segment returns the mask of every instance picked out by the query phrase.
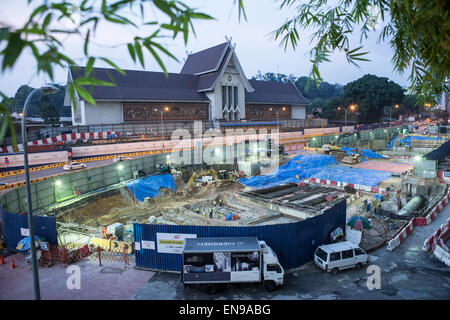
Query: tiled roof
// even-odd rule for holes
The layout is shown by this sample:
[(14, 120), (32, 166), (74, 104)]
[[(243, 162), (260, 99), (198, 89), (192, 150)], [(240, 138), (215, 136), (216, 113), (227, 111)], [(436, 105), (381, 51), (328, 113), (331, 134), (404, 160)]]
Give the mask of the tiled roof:
[(249, 80), (250, 84), (252, 85), (255, 90), (254, 92), (246, 92), (246, 103), (277, 103), (305, 105), (310, 103), (299, 91), (294, 84), (290, 83), (283, 83), (271, 81)]
[[(208, 98), (202, 93), (197, 92), (197, 87), (198, 77), (193, 75), (169, 73), (167, 78), (162, 72), (137, 71), (131, 70), (123, 70), (127, 73), (125, 76), (113, 69), (99, 68), (94, 68), (92, 76), (98, 79), (108, 81), (112, 81), (116, 83), (116, 87), (94, 86), (92, 93), (93, 98), (97, 100), (131, 100), (170, 101), (202, 101), (209, 102)], [(83, 67), (71, 68), (72, 75), (74, 79), (83, 75), (85, 71)]]
[(218, 66), (221, 61), (220, 61), (224, 54), (225, 49), (229, 43), (226, 42), (221, 44), (201, 51), (193, 54), (189, 55), (180, 73), (183, 74), (197, 74), (207, 72), (217, 71)]

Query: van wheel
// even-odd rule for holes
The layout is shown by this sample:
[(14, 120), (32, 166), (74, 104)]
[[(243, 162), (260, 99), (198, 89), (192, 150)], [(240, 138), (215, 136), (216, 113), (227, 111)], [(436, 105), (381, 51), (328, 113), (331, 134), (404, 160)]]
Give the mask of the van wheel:
[(273, 281), (271, 280), (269, 280), (264, 282), (264, 286), (267, 292), (273, 292), (276, 288), (276, 283)]
[(339, 271), (340, 270), (336, 267), (337, 268), (333, 268), (331, 271), (331, 272), (333, 275), (337, 275)]
[(208, 295), (212, 295), (216, 293), (217, 291), (217, 289), (215, 285), (211, 284), (212, 285), (207, 285), (206, 287), (206, 291)]
[(362, 264), (361, 263), (357, 263), (355, 267), (356, 270), (360, 270), (362, 268)]

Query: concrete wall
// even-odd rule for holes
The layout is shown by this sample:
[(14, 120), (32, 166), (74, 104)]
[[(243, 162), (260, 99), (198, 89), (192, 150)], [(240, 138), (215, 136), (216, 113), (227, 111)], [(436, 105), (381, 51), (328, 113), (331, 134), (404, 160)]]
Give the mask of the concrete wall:
[(305, 119), (306, 117), (306, 110), (305, 106), (298, 106), (294, 105), (291, 107), (292, 119)]
[(108, 124), (123, 123), (123, 107), (122, 103), (118, 102), (97, 102), (96, 106), (90, 105), (92, 104), (85, 103), (84, 114), (84, 125), (103, 124)]
[[(214, 112), (216, 119), (223, 119), (222, 104), (223, 106), (222, 97), (222, 86), (238, 86), (238, 95), (239, 115), (239, 119), (234, 119), (237, 120), (245, 118), (245, 88), (242, 80), (238, 72), (233, 65), (233, 61), (231, 59), (230, 62), (226, 69), (224, 73), (217, 83), (214, 89), (214, 99), (213, 97), (214, 105)], [(227, 79), (231, 75), (231, 81)]]

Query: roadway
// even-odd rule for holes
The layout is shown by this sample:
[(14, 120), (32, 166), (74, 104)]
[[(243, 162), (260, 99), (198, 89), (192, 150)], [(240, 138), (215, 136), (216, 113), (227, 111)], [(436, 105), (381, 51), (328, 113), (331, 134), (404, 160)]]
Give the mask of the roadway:
[[(41, 178), (49, 177), (66, 173), (70, 171), (65, 171), (62, 166), (33, 172), (30, 172), (30, 180), (34, 179)], [(21, 174), (12, 176), (4, 177), (0, 177), (0, 185), (5, 184), (9, 184), (21, 182), (25, 182), (25, 174)], [(105, 160), (101, 160), (95, 161), (85, 162), (87, 169), (97, 167), (109, 165), (114, 163), (112, 158)], [(12, 189), (7, 189), (9, 190), (4, 190), (0, 191), (0, 195), (8, 191)], [(146, 157), (144, 156), (136, 156), (130, 158), (134, 159), (137, 158)], [(76, 171), (86, 170), (85, 169), (73, 170)]]
[[(184, 288), (179, 279), (179, 274), (159, 272), (142, 287), (130, 298), (137, 300), (163, 300), (167, 299), (180, 300), (188, 299), (193, 300), (306, 300), (423, 300), (447, 300), (450, 296), (450, 270), (445, 264), (437, 260), (431, 253), (422, 251), (422, 247), (425, 240), (450, 217), (450, 205), (447, 205), (444, 209), (430, 225), (415, 227), (411, 235), (407, 237), (401, 245), (392, 251), (387, 251), (386, 246), (369, 253), (369, 263), (360, 270), (348, 270), (342, 271), (336, 275), (326, 274), (312, 262), (307, 263), (299, 268), (288, 273), (285, 285), (274, 292), (269, 293), (265, 291), (262, 285), (242, 284), (228, 287), (225, 291), (212, 295), (208, 295), (197, 288)], [(368, 266), (376, 266), (380, 268), (380, 288), (370, 290), (367, 285), (368, 279), (373, 272), (367, 272)]]

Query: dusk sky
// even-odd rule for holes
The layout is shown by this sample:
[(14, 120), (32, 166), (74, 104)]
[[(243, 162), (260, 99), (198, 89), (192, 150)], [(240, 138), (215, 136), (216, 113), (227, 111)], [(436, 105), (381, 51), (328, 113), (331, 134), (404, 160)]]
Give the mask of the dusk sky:
[[(217, 20), (195, 22), (196, 38), (191, 34), (186, 47), (181, 36), (174, 40), (168, 38), (161, 41), (181, 62), (177, 62), (166, 57), (162, 58), (169, 72), (180, 72), (187, 51), (195, 52), (225, 42), (225, 36), (231, 37), (236, 46), (236, 52), (247, 77), (252, 77), (258, 72), (277, 72), (299, 76), (308, 75), (311, 67), (306, 53), (310, 48), (309, 33), (304, 33), (299, 46), (295, 52), (290, 48), (286, 51), (279, 46), (279, 41), (274, 41), (269, 34), (291, 16), (294, 9), (277, 10), (280, 1), (266, 0), (246, 0), (245, 5), (248, 20), (239, 22), (237, 8), (233, 6), (233, 0), (213, 1), (204, 1), (186, 0), (185, 3), (213, 16)], [(393, 66), (391, 61), (392, 51), (387, 43), (377, 43), (378, 34), (372, 32), (365, 48), (370, 52), (369, 58), (373, 61), (360, 63), (360, 69), (347, 63), (343, 53), (335, 53), (332, 57), (331, 62), (321, 65), (322, 76), (326, 82), (345, 84), (369, 73), (388, 78), (403, 86), (408, 86), (408, 74), (401, 75), (393, 72)], [(90, 54), (108, 57), (124, 69), (142, 70), (141, 66), (132, 61), (124, 44), (133, 39), (133, 33), (148, 35), (153, 31), (151, 27), (139, 30), (127, 29), (105, 23), (100, 25), (90, 50)], [(30, 53), (26, 51), (17, 62), (15, 68), (0, 75), (0, 91), (12, 97), (20, 85), (25, 84), (36, 87), (46, 82), (46, 77), (36, 75), (36, 67)], [(33, 8), (43, 1), (33, 1), (29, 8), (26, 0), (16, 0), (14, 1), (2, 1), (0, 5), (0, 23), (12, 26), (21, 26)], [(86, 62), (81, 59), (82, 55), (83, 40), (78, 36), (66, 38), (64, 42), (66, 53), (81, 65)], [(58, 68), (55, 72), (54, 82), (65, 84), (67, 75), (66, 69)], [(161, 71), (155, 60), (146, 54), (146, 71)], [(155, 13), (149, 10), (147, 21), (154, 19)], [(352, 41), (356, 47), (359, 41), (359, 34)], [(107, 66), (99, 63), (95, 66)]]

